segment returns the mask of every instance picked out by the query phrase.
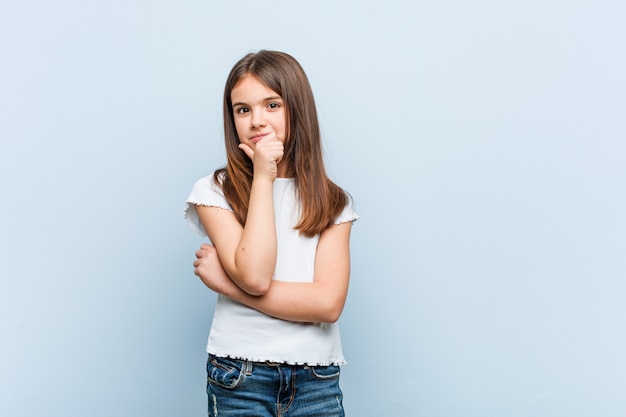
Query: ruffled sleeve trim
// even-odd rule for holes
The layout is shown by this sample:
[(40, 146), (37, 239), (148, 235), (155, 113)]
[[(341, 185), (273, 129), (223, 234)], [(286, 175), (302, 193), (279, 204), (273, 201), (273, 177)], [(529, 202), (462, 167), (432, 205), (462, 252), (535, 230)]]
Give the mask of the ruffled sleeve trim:
[(342, 211), (336, 219), (334, 223), (336, 225), (350, 222), (353, 223), (360, 218), (354, 209), (354, 204), (352, 199), (350, 195), (348, 195), (348, 202)]
[(196, 206), (216, 207), (232, 211), (231, 207), (226, 200), (221, 189), (214, 184), (213, 179), (213, 174), (202, 178), (195, 183), (191, 192), (186, 202), (184, 210), (184, 217), (186, 222), (190, 228), (203, 237), (206, 237), (207, 235), (200, 221), (196, 208)]

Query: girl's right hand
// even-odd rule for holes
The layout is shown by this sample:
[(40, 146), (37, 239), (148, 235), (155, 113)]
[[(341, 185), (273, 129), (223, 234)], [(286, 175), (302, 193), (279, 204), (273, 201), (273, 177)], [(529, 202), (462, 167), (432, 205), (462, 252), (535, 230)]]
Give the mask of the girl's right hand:
[(284, 153), (284, 146), (282, 142), (278, 140), (275, 133), (270, 133), (254, 144), (254, 149), (247, 144), (240, 143), (239, 146), (253, 162), (254, 170), (253, 177), (259, 177), (266, 178), (272, 181), (278, 176), (278, 165), (282, 160)]
[(220, 294), (227, 295), (234, 290), (235, 285), (224, 269), (220, 261), (217, 251), (212, 245), (206, 244), (202, 244), (200, 249), (196, 253), (196, 259), (193, 263), (195, 276), (196, 274), (208, 288)]

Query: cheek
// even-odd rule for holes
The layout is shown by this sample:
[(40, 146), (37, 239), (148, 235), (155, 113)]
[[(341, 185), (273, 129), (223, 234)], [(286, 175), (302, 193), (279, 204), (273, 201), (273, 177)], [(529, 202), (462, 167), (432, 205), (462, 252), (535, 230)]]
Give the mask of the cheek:
[(274, 125), (276, 130), (284, 133), (285, 132), (287, 131), (287, 126), (286, 119), (283, 114), (282, 116), (277, 117), (274, 121)]
[(235, 120), (235, 129), (237, 134), (240, 141), (241, 143), (243, 137), (244, 139), (246, 136), (246, 132), (243, 125), (240, 121)]

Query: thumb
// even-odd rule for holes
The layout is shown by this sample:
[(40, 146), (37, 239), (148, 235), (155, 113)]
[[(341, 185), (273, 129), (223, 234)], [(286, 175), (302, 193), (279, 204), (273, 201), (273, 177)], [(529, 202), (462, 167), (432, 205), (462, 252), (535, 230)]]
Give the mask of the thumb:
[(254, 152), (251, 147), (246, 144), (242, 143), (241, 142), (238, 146), (239, 148), (243, 150), (250, 159), (253, 159), (254, 153)]

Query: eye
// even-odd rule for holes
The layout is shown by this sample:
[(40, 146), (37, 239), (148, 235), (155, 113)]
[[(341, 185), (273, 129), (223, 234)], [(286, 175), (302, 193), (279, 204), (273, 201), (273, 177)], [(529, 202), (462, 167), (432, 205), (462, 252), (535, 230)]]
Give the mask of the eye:
[(244, 114), (250, 111), (249, 110), (247, 107), (242, 107), (244, 106), (236, 108), (235, 109), (235, 113), (240, 114)]
[(272, 110), (276, 110), (276, 109), (280, 108), (280, 103), (276, 102), (271, 102), (269, 103), (268, 103), (267, 107)]

